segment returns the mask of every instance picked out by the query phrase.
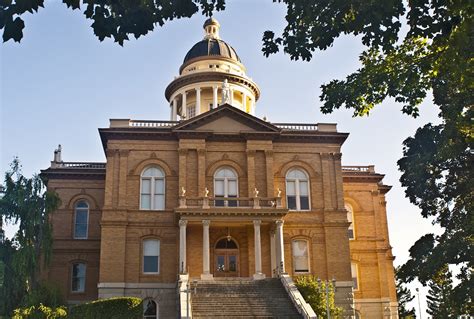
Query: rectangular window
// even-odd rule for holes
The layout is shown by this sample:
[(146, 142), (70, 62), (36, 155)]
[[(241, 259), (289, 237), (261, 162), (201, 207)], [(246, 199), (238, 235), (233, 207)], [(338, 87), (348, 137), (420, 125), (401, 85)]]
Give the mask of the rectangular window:
[(82, 263), (76, 263), (78, 264), (73, 264), (72, 269), (72, 284), (71, 288), (72, 292), (84, 292), (85, 290), (86, 269), (86, 265)]
[(296, 240), (292, 242), (294, 269), (295, 272), (309, 272), (308, 246), (308, 245), (307, 241), (303, 240)]
[(88, 218), (88, 210), (76, 209), (75, 218), (74, 238), (77, 239), (85, 239), (87, 238)]
[(357, 264), (353, 263), (351, 263), (351, 270), (353, 285), (353, 289), (355, 290), (359, 290), (358, 277), (358, 268)]
[(191, 106), (187, 106), (187, 119), (191, 118), (196, 116), (196, 109), (195, 105), (189, 105)]
[(295, 210), (297, 209), (296, 200), (296, 186), (294, 181), (287, 181), (287, 186), (286, 184), (287, 190), (286, 189), (287, 199), (287, 204), (289, 209), (291, 210)]
[(160, 244), (160, 240), (145, 240), (143, 243), (143, 273), (151, 273), (155, 274), (159, 273), (159, 260)]
[(151, 209), (151, 179), (144, 179), (143, 177), (141, 185), (141, 209)]
[(154, 199), (154, 209), (157, 210), (163, 210), (165, 209), (164, 205), (165, 203), (164, 188), (164, 180), (160, 179), (155, 179)]

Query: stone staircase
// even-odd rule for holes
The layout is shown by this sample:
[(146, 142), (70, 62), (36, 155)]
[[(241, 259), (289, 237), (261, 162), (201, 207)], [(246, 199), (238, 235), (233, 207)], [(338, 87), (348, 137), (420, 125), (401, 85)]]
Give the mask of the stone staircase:
[(191, 282), (192, 293), (191, 298), (191, 306), (193, 318), (224, 318), (228, 319), (237, 318), (302, 318), (291, 301), (280, 279), (274, 278), (270, 279), (256, 280), (241, 278), (227, 279), (216, 279), (213, 281), (199, 281)]

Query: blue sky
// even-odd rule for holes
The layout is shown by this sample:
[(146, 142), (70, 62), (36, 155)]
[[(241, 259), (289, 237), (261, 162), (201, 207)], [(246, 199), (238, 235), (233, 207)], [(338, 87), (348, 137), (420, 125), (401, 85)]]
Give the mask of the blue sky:
[[(122, 47), (110, 40), (99, 42), (82, 13), (68, 9), (59, 1), (46, 0), (46, 7), (35, 14), (26, 16), (26, 26), (21, 44), (10, 42), (1, 45), (0, 173), (4, 173), (14, 156), (19, 156), (26, 176), (48, 167), (55, 148), (62, 143), (64, 161), (105, 161), (97, 129), (108, 126), (110, 118), (155, 119), (169, 119), (169, 110), (164, 95), (165, 87), (176, 75), (186, 53), (203, 35), (202, 25), (205, 18), (197, 14), (193, 18), (173, 21), (138, 40), (129, 41)], [(256, 111), (259, 117), (265, 116), (272, 122), (338, 123), (338, 131), (351, 133), (343, 148), (343, 165), (375, 165), (377, 171), (386, 175), (383, 182), (394, 187), (386, 196), (391, 240), (396, 265), (404, 263), (408, 257), (408, 249), (422, 234), (434, 231), (430, 221), (422, 219), (417, 208), (408, 202), (400, 185), (396, 161), (402, 156), (402, 141), (427, 122), (438, 122), (437, 116), (438, 110), (429, 99), (422, 104), (420, 118), (414, 119), (400, 113), (401, 106), (390, 100), (375, 108), (369, 117), (353, 118), (351, 110), (341, 109), (330, 115), (323, 115), (319, 110), (320, 85), (334, 79), (341, 79), (359, 67), (358, 56), (363, 49), (359, 39), (353, 36), (342, 36), (326, 52), (317, 52), (311, 62), (294, 62), (282, 53), (266, 58), (261, 54), (261, 40), (264, 31), (270, 29), (280, 33), (284, 26), (285, 7), (268, 0), (228, 0), (227, 10), (214, 16), (221, 22), (221, 37), (235, 48), (247, 69), (247, 73), (260, 87), (262, 93)]]

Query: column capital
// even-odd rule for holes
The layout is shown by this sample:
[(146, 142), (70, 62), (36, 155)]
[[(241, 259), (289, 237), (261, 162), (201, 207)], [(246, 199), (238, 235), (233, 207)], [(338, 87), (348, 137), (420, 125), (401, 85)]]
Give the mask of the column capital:
[(195, 88), (196, 92), (200, 92), (201, 91), (201, 87), (197, 87)]
[(210, 224), (210, 220), (202, 220), (202, 224), (205, 226), (209, 226)]
[(185, 90), (180, 93), (184, 96), (188, 95), (187, 94), (187, 91)]
[(184, 227), (187, 225), (188, 221), (186, 220), (184, 220), (180, 219), (179, 222), (179, 226)]
[(276, 220), (275, 222), (277, 226), (282, 226), (284, 223), (284, 221), (282, 220)]
[(261, 224), (261, 220), (253, 220), (254, 227), (255, 226), (260, 226)]

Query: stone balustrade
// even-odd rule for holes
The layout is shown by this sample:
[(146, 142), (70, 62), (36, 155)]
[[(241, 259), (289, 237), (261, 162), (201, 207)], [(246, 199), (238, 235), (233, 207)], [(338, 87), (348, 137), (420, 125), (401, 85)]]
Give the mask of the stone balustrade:
[(179, 201), (179, 208), (200, 208), (204, 209), (215, 208), (231, 208), (254, 209), (269, 208), (280, 209), (283, 207), (281, 197), (264, 198), (256, 197), (252, 198), (248, 197), (192, 197), (180, 196)]

